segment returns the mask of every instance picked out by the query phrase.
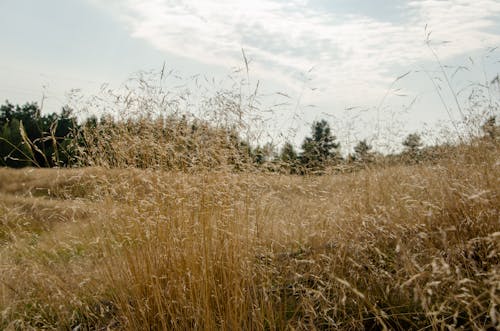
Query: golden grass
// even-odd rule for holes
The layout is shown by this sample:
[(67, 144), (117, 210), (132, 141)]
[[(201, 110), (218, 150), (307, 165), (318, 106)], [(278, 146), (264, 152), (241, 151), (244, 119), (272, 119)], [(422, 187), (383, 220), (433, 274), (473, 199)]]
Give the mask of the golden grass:
[(101, 168), (45, 170), (0, 170), (0, 329), (120, 329), (128, 330), (151, 329), (261, 330), (294, 329), (488, 329), (500, 328), (500, 218), (500, 164), (498, 144), (479, 143), (457, 148), (451, 156), (431, 165), (381, 167), (343, 175), (303, 177), (285, 175), (220, 172), (185, 173), (124, 169), (106, 170)]

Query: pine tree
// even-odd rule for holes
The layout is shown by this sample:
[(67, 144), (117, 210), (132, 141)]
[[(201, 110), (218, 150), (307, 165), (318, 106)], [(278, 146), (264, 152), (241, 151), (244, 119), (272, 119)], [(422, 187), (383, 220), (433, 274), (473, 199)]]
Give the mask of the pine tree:
[(283, 147), (279, 156), (279, 159), (281, 163), (281, 167), (287, 172), (292, 174), (296, 174), (298, 169), (297, 170), (298, 164), (298, 155), (294, 148), (294, 146), (289, 142), (285, 142), (284, 146)]
[(358, 143), (354, 148), (354, 153), (353, 157), (355, 161), (362, 162), (364, 163), (373, 161), (373, 153), (371, 152), (372, 146), (368, 144), (366, 140), (363, 140), (358, 142)]
[(338, 159), (340, 144), (334, 140), (337, 138), (331, 133), (330, 125), (324, 120), (313, 122), (312, 129), (312, 137), (306, 137), (301, 147), (303, 151), (300, 157), (302, 165), (309, 171), (320, 171), (324, 170), (326, 166), (334, 163)]
[(404, 155), (405, 155), (413, 162), (417, 162), (420, 160), (421, 154), (420, 148), (421, 148), (423, 144), (421, 140), (421, 136), (417, 133), (413, 133), (408, 135), (405, 139), (402, 144), (405, 148)]

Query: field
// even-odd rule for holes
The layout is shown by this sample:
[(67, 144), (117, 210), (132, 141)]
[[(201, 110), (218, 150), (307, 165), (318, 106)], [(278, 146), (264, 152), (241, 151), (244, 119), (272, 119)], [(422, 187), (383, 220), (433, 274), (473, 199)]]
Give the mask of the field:
[(412, 165), (378, 166), (347, 174), (316, 176), (301, 176), (220, 171), (207, 171), (194, 174), (132, 169), (108, 169), (96, 167), (68, 169), (0, 169), (0, 330), (62, 329), (83, 330), (193, 329), (250, 330), (399, 329), (403, 330), (500, 329), (500, 156), (498, 143), (476, 142), (457, 147), (437, 162)]

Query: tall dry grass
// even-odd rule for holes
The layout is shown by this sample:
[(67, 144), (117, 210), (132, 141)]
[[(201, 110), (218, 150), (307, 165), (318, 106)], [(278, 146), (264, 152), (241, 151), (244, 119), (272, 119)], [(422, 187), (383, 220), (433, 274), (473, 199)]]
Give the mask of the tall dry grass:
[[(248, 80), (238, 81), (237, 85), (214, 87), (209, 84), (201, 85), (197, 77), (180, 82), (172, 72), (168, 73), (162, 72), (142, 72), (130, 79), (121, 89), (116, 90), (104, 89), (101, 94), (88, 98), (76, 96), (73, 107), (80, 117), (85, 118), (96, 113), (101, 117), (86, 122), (75, 136), (73, 147), (76, 155), (75, 166), (95, 166), (109, 168), (142, 168), (178, 171), (196, 173), (201, 171), (246, 170), (253, 168), (251, 150), (263, 132), (259, 129), (263, 122), (262, 111), (258, 100), (260, 93), (258, 85), (254, 88)], [(233, 81), (237, 78), (229, 76), (228, 80)]]
[(355, 174), (315, 177), (303, 177), (273, 174), (234, 173), (225, 171), (190, 174), (149, 170), (108, 170), (101, 168), (65, 170), (1, 170), (3, 200), (1, 204), (0, 291), (1, 329), (23, 329), (263, 329), (494, 329), (499, 327), (500, 256), (499, 185), (500, 156), (498, 143), (479, 141), (475, 144), (456, 147), (450, 157), (432, 165), (398, 166), (364, 170)]
[(407, 330), (500, 329), (500, 277), (500, 157), (498, 139), (474, 138), (442, 149), (440, 155), (429, 162), (406, 165), (381, 162), (351, 173), (316, 176), (297, 176), (255, 171), (246, 150), (254, 135), (250, 132), (258, 104), (257, 89), (217, 92), (200, 98), (200, 113), (190, 113), (189, 93), (175, 96), (140, 77), (137, 89), (109, 95), (105, 101), (87, 105), (108, 114), (114, 120), (86, 126), (77, 138), (79, 163), (87, 167), (72, 169), (0, 169), (0, 329), (11, 330), (64, 329), (79, 330), (203, 329), (208, 330), (365, 330), (392, 329)]

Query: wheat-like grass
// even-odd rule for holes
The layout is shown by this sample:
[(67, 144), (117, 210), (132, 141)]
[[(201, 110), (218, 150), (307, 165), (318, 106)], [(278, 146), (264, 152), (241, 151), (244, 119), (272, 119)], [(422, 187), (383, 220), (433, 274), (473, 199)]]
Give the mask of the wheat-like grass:
[[(2, 170), (2, 225), (0, 303), (2, 329), (74, 328), (147, 329), (385, 329), (455, 328), (476, 329), (499, 328), (498, 314), (500, 274), (499, 171), (498, 144), (479, 142), (450, 149), (451, 156), (431, 165), (381, 167), (344, 175), (309, 177), (274, 174), (238, 173), (224, 171), (193, 174), (152, 170), (108, 170), (95, 168), (67, 170)], [(24, 196), (29, 192), (40, 192), (38, 197)]]
[(171, 96), (171, 92), (139, 76), (135, 88), (92, 101), (86, 106), (106, 114), (100, 121), (88, 121), (76, 135), (72, 149), (76, 152), (75, 169), (0, 169), (0, 330), (68, 329), (77, 330), (203, 329), (208, 330), (343, 330), (500, 329), (500, 212), (500, 143), (493, 132), (488, 138), (472, 135), (458, 144), (443, 145), (405, 158), (376, 156), (373, 162), (360, 165), (345, 163), (302, 176), (288, 174), (292, 165), (264, 158), (259, 164), (252, 153), (259, 89), (221, 90), (200, 97), (198, 113), (190, 112), (189, 92)]

